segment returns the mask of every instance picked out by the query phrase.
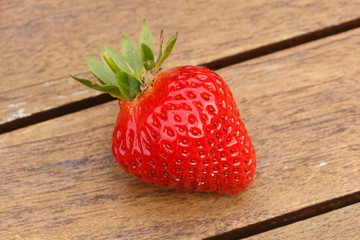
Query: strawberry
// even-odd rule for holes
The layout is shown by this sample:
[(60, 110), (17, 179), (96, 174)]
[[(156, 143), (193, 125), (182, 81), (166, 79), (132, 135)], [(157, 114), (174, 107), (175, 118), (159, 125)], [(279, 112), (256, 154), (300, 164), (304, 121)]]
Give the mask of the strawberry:
[(212, 192), (235, 195), (239, 193), (249, 185), (253, 178), (256, 166), (255, 152), (229, 88), (221, 77), (207, 68), (195, 66), (185, 66), (177, 67), (164, 71), (160, 71), (160, 67), (169, 55), (177, 39), (177, 33), (170, 38), (162, 53), (163, 31), (161, 32), (159, 53), (156, 61), (153, 52), (153, 39), (145, 19), (140, 36), (140, 52), (134, 42), (125, 36), (122, 37), (122, 55), (104, 44), (104, 50), (102, 56), (102, 63), (92, 57), (87, 57), (89, 69), (101, 84), (94, 83), (89, 80), (72, 77), (76, 80), (87, 86), (100, 91), (106, 92), (119, 99), (118, 103), (120, 108), (113, 135), (112, 151), (115, 158), (124, 170), (137, 177), (149, 183), (170, 188)]

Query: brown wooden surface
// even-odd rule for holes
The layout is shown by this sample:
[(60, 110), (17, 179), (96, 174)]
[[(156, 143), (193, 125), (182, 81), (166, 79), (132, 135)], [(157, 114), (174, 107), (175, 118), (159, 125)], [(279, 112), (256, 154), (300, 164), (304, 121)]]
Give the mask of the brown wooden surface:
[(360, 233), (360, 204), (350, 206), (303, 221), (299, 222), (277, 229), (247, 238), (249, 240), (264, 240), (262, 239), (271, 240), (287, 239), (296, 240), (311, 239), (328, 240), (352, 240), (359, 239)]
[(218, 73), (226, 80), (233, 92), (257, 153), (258, 166), (253, 185), (239, 196), (226, 196), (211, 194), (179, 191), (148, 185), (122, 171), (113, 158), (110, 150), (112, 132), (118, 108), (115, 101), (1, 135), (0, 144), (0, 234), (3, 238), (40, 239), (99, 239), (198, 239), (242, 227), (341, 196), (359, 191), (360, 173), (359, 152), (360, 122), (360, 57), (360, 30), (354, 30), (222, 69)]
[(248, 1), (229, 0), (225, 1), (208, 0), (166, 1), (96, 1), (68, 0), (62, 1), (29, 0), (25, 1), (3, 1), (0, 5), (0, 79), (2, 87), (0, 91), (0, 124), (56, 107), (97, 94), (69, 78), (68, 74), (74, 74), (80, 77), (89, 77), (84, 55), (98, 56), (101, 51), (101, 44), (104, 42), (119, 50), (121, 34), (126, 34), (137, 40), (143, 16), (147, 18), (154, 34), (159, 32), (160, 28), (166, 29), (168, 35), (177, 31), (180, 35), (173, 54), (170, 59), (171, 66), (189, 64), (201, 64), (304, 34), (355, 19), (360, 17), (360, 0), (350, 1), (346, 0), (332, 1), (322, 0), (318, 1), (306, 0), (293, 1), (287, 0), (265, 1), (266, 0)]

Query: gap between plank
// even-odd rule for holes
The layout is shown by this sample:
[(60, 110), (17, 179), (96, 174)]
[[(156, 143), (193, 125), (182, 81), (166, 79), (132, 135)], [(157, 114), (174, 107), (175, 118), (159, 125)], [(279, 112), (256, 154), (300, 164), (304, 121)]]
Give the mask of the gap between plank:
[[(270, 54), (293, 47), (323, 38), (348, 31), (360, 27), (360, 18), (358, 18), (338, 25), (332, 26), (319, 30), (281, 41), (243, 52), (216, 60), (211, 62), (200, 64), (199, 65), (215, 70), (226, 67), (259, 57)], [(115, 100), (114, 98), (107, 94), (100, 94), (99, 96), (87, 98), (47, 110), (33, 114), (29, 116), (17, 119), (0, 125), (0, 134), (9, 132), (38, 123), (82, 110)]]
[(351, 205), (355, 204), (360, 202), (360, 191), (354, 193), (343, 196), (330, 200), (307, 207), (301, 209), (296, 211), (285, 214), (259, 222), (237, 229), (204, 239), (207, 240), (234, 240), (241, 239), (249, 237), (287, 225), (314, 217)]
[(360, 27), (360, 18), (350, 21), (334, 26), (327, 27), (317, 31), (311, 32), (301, 35), (285, 40), (260, 47), (243, 52), (230, 56), (219, 59), (201, 65), (213, 70), (217, 70), (232, 65), (252, 59), (270, 54), (293, 47), (323, 38), (348, 31)]
[(115, 100), (111, 95), (107, 94), (99, 94), (98, 96), (83, 99), (78, 101), (68, 103), (64, 105), (54, 108), (33, 114), (29, 116), (17, 119), (0, 125), (0, 134), (6, 133), (12, 131), (25, 127), (38, 123), (53, 119), (61, 116), (73, 113), (79, 111), (102, 104)]

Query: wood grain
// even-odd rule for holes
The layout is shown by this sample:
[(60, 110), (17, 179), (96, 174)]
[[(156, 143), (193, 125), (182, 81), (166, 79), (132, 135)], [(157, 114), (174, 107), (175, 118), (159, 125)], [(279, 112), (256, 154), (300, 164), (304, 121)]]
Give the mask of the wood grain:
[(303, 221), (299, 222), (277, 229), (247, 238), (249, 240), (260, 240), (264, 239), (269, 240), (288, 239), (295, 240), (310, 239), (329, 240), (327, 239), (336, 240), (351, 240), (358, 239), (360, 234), (360, 204), (350, 206)]
[(4, 1), (0, 6), (0, 61), (2, 66), (0, 70), (1, 87), (0, 94), (0, 125), (8, 122), (81, 99), (99, 94), (70, 79), (68, 75), (72, 74), (81, 77), (89, 77), (84, 55), (98, 56), (101, 51), (101, 44), (104, 42), (119, 50), (121, 34), (126, 34), (137, 40), (142, 18), (147, 17), (154, 34), (162, 28), (166, 29), (168, 36), (178, 30), (180, 37), (167, 66), (205, 63), (303, 34), (346, 22), (360, 17), (360, 1), (339, 0), (330, 2), (325, 0), (316, 1), (308, 0), (293, 1), (287, 0), (265, 1), (266, 0), (248, 1), (227, 0), (223, 1), (186, 0), (170, 1), (113, 1), (109, 0), (97, 1), (67, 0), (63, 1), (30, 0)]
[(111, 154), (111, 136), (118, 108), (116, 101), (1, 135), (0, 143), (0, 236), (5, 239), (51, 239), (55, 236), (61, 239), (195, 239), (208, 237), (291, 212), (334, 198), (359, 191), (360, 173), (359, 152), (360, 126), (360, 61), (360, 29), (348, 32), (223, 69), (218, 72), (228, 83), (233, 92), (257, 153), (258, 166), (253, 185), (239, 196), (231, 196), (172, 190), (149, 185), (127, 174), (118, 167)]

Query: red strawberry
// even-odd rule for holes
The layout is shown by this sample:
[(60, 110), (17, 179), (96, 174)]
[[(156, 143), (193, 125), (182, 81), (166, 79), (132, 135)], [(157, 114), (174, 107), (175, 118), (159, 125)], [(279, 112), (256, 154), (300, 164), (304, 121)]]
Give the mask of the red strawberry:
[(177, 34), (171, 37), (163, 54), (160, 46), (159, 56), (155, 62), (153, 55), (152, 36), (145, 20), (140, 36), (141, 54), (133, 42), (126, 37), (122, 39), (122, 55), (104, 45), (103, 64), (88, 56), (89, 69), (97, 78), (102, 85), (95, 84), (88, 80), (73, 77), (84, 84), (95, 89), (109, 93), (119, 99), (120, 111), (118, 115), (113, 137), (112, 153), (124, 170), (145, 181), (157, 185), (178, 189), (187, 189), (228, 194), (237, 194), (249, 185), (252, 181), (256, 166), (256, 159), (254, 150), (230, 90), (222, 78), (207, 68), (192, 66), (176, 67), (159, 73), (160, 67), (167, 57), (175, 44)]

